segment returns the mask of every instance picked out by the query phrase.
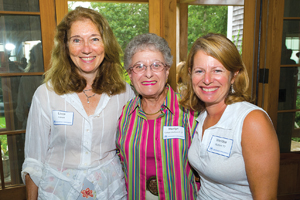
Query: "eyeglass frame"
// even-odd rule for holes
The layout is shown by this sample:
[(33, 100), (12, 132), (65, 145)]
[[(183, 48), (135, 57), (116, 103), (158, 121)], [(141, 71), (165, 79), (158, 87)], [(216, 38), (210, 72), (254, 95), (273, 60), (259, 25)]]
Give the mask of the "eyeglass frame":
[[(167, 67), (168, 67), (170, 66), (160, 61), (154, 61), (153, 63), (149, 65), (150, 66), (144, 64), (142, 63), (137, 63), (132, 66), (133, 67), (128, 68), (129, 71), (133, 71), (134, 73), (139, 74), (143, 73), (148, 69), (146, 68), (150, 67), (150, 71), (151, 70), (154, 72), (160, 72)], [(160, 69), (162, 70), (157, 71), (153, 70), (152, 65), (156, 63), (159, 63), (163, 65), (164, 66)], [(134, 69), (134, 67), (137, 65), (143, 65), (143, 70), (142, 70), (139, 72), (135, 72)]]

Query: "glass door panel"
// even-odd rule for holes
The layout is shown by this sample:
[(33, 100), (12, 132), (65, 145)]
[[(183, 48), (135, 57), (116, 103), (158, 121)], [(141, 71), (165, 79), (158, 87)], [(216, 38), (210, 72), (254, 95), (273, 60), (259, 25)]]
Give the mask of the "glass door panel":
[(299, 7), (300, 5), (300, 1), (298, 0), (285, 0), (284, 5), (284, 17), (300, 17)]
[(3, 177), (1, 175), (0, 183), (0, 185), (4, 179), (4, 183), (5, 187), (12, 186), (10, 185), (22, 184), (21, 175), (20, 171), (21, 173), (22, 166), (24, 159), (24, 147), (25, 135), (23, 132), (22, 134), (10, 135), (0, 135), (0, 138), (2, 155)]
[(189, 51), (194, 41), (201, 36), (205, 35), (208, 33), (219, 33), (224, 35), (228, 37), (237, 47), (242, 54), (243, 27), (244, 21), (244, 0), (226, 1), (220, 1), (216, 2), (211, 0), (199, 0), (192, 3), (188, 7), (188, 49)]
[[(43, 60), (43, 54), (41, 42), (41, 37), (40, 16), (3, 15), (0, 22), (1, 26), (0, 31), (0, 80), (0, 115), (3, 120), (2, 121), (1, 127), (7, 131), (25, 129), (27, 116), (32, 96), (36, 88), (42, 83), (42, 79), (41, 75), (44, 71)], [(37, 73), (40, 72), (40, 75), (34, 75), (31, 73)]]
[(39, 0), (1, 0), (0, 3), (0, 10), (3, 11), (18, 11), (35, 12), (39, 12)]
[(300, 45), (300, 2), (292, 0), (285, 0), (285, 8), (283, 25), (282, 46), (281, 56), (280, 77), (279, 87), (278, 108), (277, 133), (278, 135), (281, 151), (282, 152), (299, 151), (300, 139), (300, 69), (299, 59)]
[[(25, 128), (26, 130), (27, 117), (31, 103), (32, 97), (34, 92), (40, 84), (42, 84), (44, 69), (43, 53), (41, 41), (41, 23), (39, 13), (39, 0), (33, 0), (31, 1), (5, 0), (0, 2), (0, 13), (3, 9), (5, 12), (1, 13), (0, 24), (0, 144), (1, 148), (0, 165), (0, 184), (2, 189), (16, 185), (23, 184), (20, 175), (24, 158)], [(26, 16), (24, 12), (30, 12)]]
[(228, 15), (228, 6), (203, 5), (189, 5), (188, 8), (188, 50), (190, 50), (193, 43), (200, 37), (209, 33), (218, 33), (222, 34), (226, 36), (227, 35)]

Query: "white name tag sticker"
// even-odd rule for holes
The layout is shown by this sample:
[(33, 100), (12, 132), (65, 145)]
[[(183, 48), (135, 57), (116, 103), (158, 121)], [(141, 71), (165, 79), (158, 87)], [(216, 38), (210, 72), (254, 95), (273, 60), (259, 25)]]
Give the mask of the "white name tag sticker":
[(163, 139), (183, 139), (183, 140), (185, 139), (184, 128), (179, 126), (164, 126), (163, 129)]
[(73, 125), (74, 114), (73, 112), (61, 111), (52, 111), (53, 119), (53, 124), (56, 125), (69, 125), (69, 126)]
[(212, 153), (219, 154), (219, 155), (229, 157), (232, 149), (233, 144), (233, 140), (231, 139), (226, 138), (217, 136), (212, 136), (211, 141), (208, 147), (207, 151)]

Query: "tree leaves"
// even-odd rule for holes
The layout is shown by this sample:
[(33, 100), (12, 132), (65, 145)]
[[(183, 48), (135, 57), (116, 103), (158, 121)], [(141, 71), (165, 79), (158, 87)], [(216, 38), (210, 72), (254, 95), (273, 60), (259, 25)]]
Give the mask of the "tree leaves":
[(148, 4), (144, 3), (107, 3), (91, 2), (91, 8), (96, 10), (100, 12), (104, 16), (105, 16), (109, 23), (123, 51), (130, 40), (135, 36), (140, 34), (149, 32), (149, 23)]
[[(130, 40), (135, 36), (149, 31), (149, 23), (148, 4), (144, 3), (108, 3), (92, 2), (91, 7), (99, 12), (106, 17), (109, 23), (123, 50), (123, 51)], [(211, 32), (224, 34), (225, 36), (227, 33), (227, 14), (228, 6), (217, 6), (195, 5), (188, 5), (188, 49), (190, 49), (194, 41), (201, 36)]]
[(209, 33), (219, 33), (225, 35), (227, 34), (227, 17), (228, 7), (226, 6), (215, 6), (193, 5), (189, 5), (188, 8), (188, 49), (190, 49), (194, 41), (201, 36), (205, 35)]

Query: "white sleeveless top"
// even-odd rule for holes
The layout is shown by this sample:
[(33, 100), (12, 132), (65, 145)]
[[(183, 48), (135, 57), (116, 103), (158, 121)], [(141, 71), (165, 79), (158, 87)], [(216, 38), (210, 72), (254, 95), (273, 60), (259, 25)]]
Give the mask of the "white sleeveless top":
[(259, 107), (247, 102), (238, 102), (227, 106), (221, 118), (217, 124), (205, 130), (202, 141), (201, 142), (202, 129), (203, 123), (207, 115), (206, 111), (201, 113), (197, 119), (198, 123), (197, 132), (194, 137), (188, 154), (188, 158), (190, 163), (198, 173), (200, 175), (201, 185), (197, 195), (197, 200), (214, 199), (243, 199), (241, 200), (253, 199), (251, 193), (247, 179), (241, 145), (241, 138), (243, 123), (246, 116), (253, 110), (264, 110)]

